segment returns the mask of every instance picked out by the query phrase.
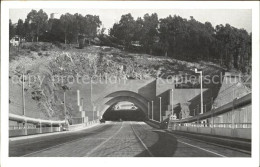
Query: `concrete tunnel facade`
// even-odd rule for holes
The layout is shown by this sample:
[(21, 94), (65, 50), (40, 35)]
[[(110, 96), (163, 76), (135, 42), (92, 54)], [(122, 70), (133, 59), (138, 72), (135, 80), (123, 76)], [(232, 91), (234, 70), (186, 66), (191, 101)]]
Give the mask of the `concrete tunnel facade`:
[(147, 119), (148, 117), (148, 105), (149, 100), (146, 99), (146, 98), (139, 94), (131, 91), (116, 91), (118, 92), (114, 92), (106, 96), (102, 102), (99, 106), (99, 110), (100, 116), (104, 114), (109, 107), (114, 105), (119, 102), (124, 101), (132, 102), (133, 103), (139, 108), (143, 111), (146, 116)]

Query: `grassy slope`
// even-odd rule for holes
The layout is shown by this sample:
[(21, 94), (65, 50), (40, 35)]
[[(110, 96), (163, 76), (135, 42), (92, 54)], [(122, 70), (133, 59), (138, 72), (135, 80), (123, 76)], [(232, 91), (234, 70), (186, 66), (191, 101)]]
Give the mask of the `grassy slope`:
[[(53, 85), (49, 78), (54, 75), (80, 75), (87, 74), (91, 76), (95, 74), (98, 75), (104, 75), (105, 72), (109, 76), (123, 77), (123, 73), (127, 74), (128, 77), (139, 79), (141, 78), (146, 80), (160, 76), (166, 79), (168, 75), (187, 74), (193, 74), (193, 69), (196, 68), (202, 69), (207, 74), (212, 74), (221, 69), (214, 65), (208, 65), (205, 63), (191, 63), (168, 58), (166, 57), (158, 57), (145, 54), (136, 54), (130, 53), (113, 48), (93, 46), (83, 49), (78, 49), (72, 46), (68, 47), (61, 46), (57, 47), (47, 43), (41, 43), (34, 47), (35, 44), (27, 43), (18, 52), (12, 47), (10, 51), (11, 60), (10, 65), (10, 81), (13, 76), (19, 76), (23, 73), (30, 75), (38, 75), (45, 78), (43, 84), (40, 88), (38, 82), (34, 83), (30, 86), (26, 84), (26, 112), (27, 116), (48, 119), (63, 119), (63, 105), (62, 86), (61, 84)], [(21, 84), (13, 84), (10, 82), (10, 98), (10, 113), (22, 114), (22, 101)], [(67, 104), (68, 110), (73, 114), (75, 107), (75, 102), (69, 101)], [(119, 69), (123, 66), (125, 66), (124, 73)]]

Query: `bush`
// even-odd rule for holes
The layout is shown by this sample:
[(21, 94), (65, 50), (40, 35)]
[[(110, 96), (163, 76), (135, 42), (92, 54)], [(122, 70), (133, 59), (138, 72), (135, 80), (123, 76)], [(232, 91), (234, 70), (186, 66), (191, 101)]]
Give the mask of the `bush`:
[(62, 45), (60, 42), (56, 41), (55, 40), (52, 44), (60, 49), (65, 50), (66, 48), (66, 46)]

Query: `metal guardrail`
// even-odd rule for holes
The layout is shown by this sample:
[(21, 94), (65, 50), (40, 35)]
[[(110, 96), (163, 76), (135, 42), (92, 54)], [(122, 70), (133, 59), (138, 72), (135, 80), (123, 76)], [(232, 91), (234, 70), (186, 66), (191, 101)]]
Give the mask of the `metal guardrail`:
[(65, 120), (58, 121), (46, 120), (34, 118), (23, 116), (9, 113), (9, 120), (22, 122), (33, 123), (49, 124), (56, 125), (54, 124), (58, 125), (61, 124), (65, 124)]
[(200, 115), (195, 116), (188, 118), (180, 120), (174, 120), (170, 122), (177, 123), (189, 123), (194, 122), (205, 119), (209, 118), (225, 113), (244, 106), (250, 104), (251, 104), (252, 96), (252, 94), (250, 93), (238, 99), (234, 99), (233, 101), (222, 106), (205, 113), (204, 113)]
[(183, 123), (185, 124), (180, 124), (181, 126), (190, 127), (204, 127), (219, 128), (251, 128), (252, 124), (251, 126), (251, 123)]

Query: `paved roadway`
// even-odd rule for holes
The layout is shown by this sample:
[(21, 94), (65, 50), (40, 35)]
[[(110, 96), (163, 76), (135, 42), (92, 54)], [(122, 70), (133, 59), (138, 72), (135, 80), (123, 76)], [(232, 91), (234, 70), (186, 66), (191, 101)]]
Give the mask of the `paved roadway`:
[(51, 135), (47, 136), (27, 139), (12, 141), (9, 144), (9, 156), (14, 157), (18, 156), (41, 157), (151, 157), (149, 156), (156, 157), (249, 157), (252, 155), (222, 147), (201, 142), (168, 133), (162, 130), (155, 129), (142, 122), (109, 122), (84, 130), (60, 134)]

